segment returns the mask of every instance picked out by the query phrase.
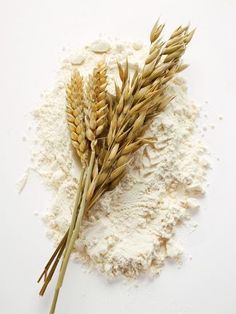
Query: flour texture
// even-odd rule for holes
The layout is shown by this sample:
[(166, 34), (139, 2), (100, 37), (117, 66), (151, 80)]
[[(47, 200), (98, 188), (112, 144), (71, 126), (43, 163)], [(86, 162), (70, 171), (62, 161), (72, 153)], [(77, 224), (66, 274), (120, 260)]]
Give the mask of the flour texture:
[[(115, 276), (136, 277), (143, 273), (158, 274), (167, 259), (177, 260), (181, 258), (183, 250), (176, 239), (175, 234), (177, 228), (191, 217), (191, 212), (199, 208), (198, 198), (204, 195), (207, 170), (209, 166), (206, 149), (201, 141), (197, 125), (197, 119), (199, 115), (199, 108), (188, 95), (185, 81), (181, 78), (177, 78), (168, 85), (168, 93), (175, 97), (164, 111), (152, 123), (147, 135), (155, 137), (155, 142), (153, 146), (145, 146), (136, 153), (128, 167), (127, 174), (118, 186), (112, 191), (106, 193), (84, 218), (79, 238), (76, 243), (74, 250), (74, 258), (79, 261), (95, 268), (108, 276)], [(65, 87), (74, 68), (78, 69), (82, 75), (88, 75), (99, 60), (105, 60), (108, 66), (109, 89), (112, 93), (114, 86), (114, 79), (117, 80), (117, 61), (124, 63), (128, 56), (131, 70), (142, 67), (148, 49), (139, 42), (132, 43), (115, 40), (98, 40), (78, 51), (74, 52), (63, 61), (58, 75), (58, 79), (53, 90), (45, 93), (39, 107), (33, 112), (35, 137), (34, 142), (32, 168), (39, 174), (43, 181), (52, 191), (52, 203), (43, 215), (43, 219), (48, 229), (47, 234), (55, 243), (59, 242), (69, 226), (79, 175), (79, 165), (72, 147), (67, 126), (65, 109), (66, 105)]]

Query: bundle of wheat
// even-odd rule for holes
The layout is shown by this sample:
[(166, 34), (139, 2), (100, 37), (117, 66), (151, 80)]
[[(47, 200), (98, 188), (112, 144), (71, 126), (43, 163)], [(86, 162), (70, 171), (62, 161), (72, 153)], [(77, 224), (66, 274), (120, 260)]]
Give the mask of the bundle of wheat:
[(118, 62), (118, 69), (121, 85), (115, 84), (115, 96), (107, 93), (107, 68), (104, 62), (98, 63), (88, 80), (85, 94), (83, 86), (83, 79), (78, 72), (74, 72), (67, 87), (67, 112), (68, 122), (72, 143), (80, 159), (83, 169), (80, 176), (80, 180), (70, 227), (47, 264), (39, 280), (44, 276), (44, 284), (39, 294), (43, 295), (64, 252), (58, 280), (50, 313), (54, 313), (58, 296), (63, 280), (69, 259), (75, 242), (78, 237), (84, 212), (89, 210), (105, 192), (114, 188), (120, 181), (125, 174), (126, 168), (133, 153), (145, 144), (152, 144), (152, 138), (145, 137), (145, 133), (154, 117), (164, 110), (171, 99), (165, 92), (168, 81), (177, 73), (183, 70), (188, 66), (181, 63), (181, 58), (185, 51), (187, 45), (192, 38), (194, 31), (189, 32), (189, 27), (178, 27), (166, 42), (162, 41), (161, 36), (164, 26), (156, 23), (153, 28), (150, 35), (150, 49), (144, 65), (141, 71), (136, 70), (132, 76), (130, 75), (128, 59), (123, 67)]

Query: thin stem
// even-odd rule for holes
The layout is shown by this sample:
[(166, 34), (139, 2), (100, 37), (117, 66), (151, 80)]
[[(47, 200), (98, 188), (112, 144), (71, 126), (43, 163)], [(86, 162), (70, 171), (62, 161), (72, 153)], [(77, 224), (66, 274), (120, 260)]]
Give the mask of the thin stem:
[(75, 226), (78, 214), (78, 211), (81, 200), (83, 183), (84, 183), (84, 178), (85, 168), (83, 168), (81, 172), (79, 186), (76, 195), (72, 217), (71, 223), (69, 228), (69, 232), (68, 235), (64, 252), (64, 257), (68, 248), (71, 237)]
[(46, 290), (48, 285), (52, 278), (58, 264), (64, 251), (65, 246), (65, 242), (64, 245), (62, 245), (60, 249), (52, 266), (48, 274), (47, 275), (47, 276), (43, 285), (39, 293), (40, 296), (43, 296)]
[[(81, 199), (81, 191), (83, 186), (85, 169), (83, 168), (81, 172), (79, 183), (79, 186), (77, 190), (74, 208), (71, 222), (69, 230), (68, 230), (60, 243), (54, 252), (46, 266), (43, 272), (38, 280), (39, 283), (44, 276), (44, 284), (40, 291), (39, 295), (43, 295), (55, 271), (59, 261), (64, 251), (65, 253), (66, 251), (69, 243), (69, 239), (70, 239), (74, 228), (78, 213), (78, 207), (80, 203)], [(50, 274), (47, 274), (50, 268), (52, 263), (53, 263), (53, 265), (49, 273)]]
[(37, 282), (39, 283), (44, 276), (44, 281), (46, 281), (47, 275), (48, 270), (49, 270), (52, 263), (56, 257), (62, 246), (63, 248), (65, 245), (69, 230), (68, 230), (63, 237), (61, 241), (55, 250), (48, 262), (44, 268), (44, 270), (40, 276)]
[(75, 227), (72, 234), (68, 247), (68, 248), (63, 259), (57, 283), (55, 290), (54, 296), (50, 311), (50, 314), (55, 314), (55, 310), (58, 297), (60, 289), (62, 285), (66, 270), (69, 261), (70, 255), (73, 249), (74, 245), (75, 242), (78, 237), (82, 220), (83, 216), (86, 206), (86, 201), (87, 193), (89, 186), (93, 167), (95, 158), (95, 151), (93, 150), (91, 154), (89, 165), (87, 169), (85, 184), (84, 190), (78, 216)]

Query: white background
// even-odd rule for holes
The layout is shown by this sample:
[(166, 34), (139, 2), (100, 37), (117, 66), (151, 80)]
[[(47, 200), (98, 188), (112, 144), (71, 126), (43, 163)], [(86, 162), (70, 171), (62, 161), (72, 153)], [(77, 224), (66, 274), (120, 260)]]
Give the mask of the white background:
[[(52, 244), (46, 239), (44, 226), (33, 212), (43, 210), (49, 203), (49, 196), (37, 178), (31, 177), (29, 184), (20, 196), (16, 193), (15, 183), (29, 163), (28, 143), (22, 142), (22, 136), (27, 133), (27, 115), (38, 103), (41, 91), (51, 86), (63, 47), (79, 47), (98, 37), (99, 33), (105, 33), (125, 39), (148, 41), (148, 34), (157, 17), (161, 16), (162, 21), (166, 22), (168, 32), (182, 23), (190, 23), (197, 28), (197, 33), (186, 55), (186, 61), (192, 65), (184, 74), (188, 81), (190, 94), (203, 106), (209, 117), (203, 124), (215, 124), (215, 130), (209, 129), (205, 136), (212, 154), (212, 169), (209, 175), (209, 186), (206, 199), (202, 203), (202, 210), (195, 217), (199, 224), (197, 231), (189, 235), (185, 241), (186, 254), (194, 256), (191, 262), (188, 257), (180, 269), (175, 265), (167, 265), (159, 278), (152, 280), (141, 280), (137, 287), (133, 284), (109, 283), (100, 275), (83, 273), (78, 264), (70, 263), (58, 305), (58, 314), (101, 314), (236, 314), (236, 254), (235, 250), (236, 230), (236, 208), (235, 204), (236, 158), (235, 140), (236, 128), (236, 44), (236, 0), (212, 1), (208, 0), (186, 1), (149, 0), (141, 1), (55, 1), (5, 1), (1, 0), (0, 9), (0, 160), (0, 249), (0, 314), (36, 314), (47, 313), (52, 296), (52, 285), (44, 299), (39, 297), (36, 279), (52, 250)], [(218, 119), (219, 115), (223, 115), (223, 122)]]

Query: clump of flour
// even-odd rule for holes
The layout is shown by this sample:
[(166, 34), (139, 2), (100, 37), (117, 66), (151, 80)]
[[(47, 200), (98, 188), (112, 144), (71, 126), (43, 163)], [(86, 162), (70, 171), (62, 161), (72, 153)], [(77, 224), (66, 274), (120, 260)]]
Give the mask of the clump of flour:
[[(191, 216), (191, 211), (199, 207), (197, 197), (204, 195), (204, 184), (208, 166), (206, 150), (199, 139), (196, 126), (199, 109), (188, 96), (184, 80), (178, 78), (169, 84), (168, 94), (176, 96), (165, 110), (154, 120), (148, 132), (150, 136), (156, 136), (156, 141), (153, 147), (146, 146), (137, 152), (128, 168), (127, 175), (114, 190), (106, 193), (83, 220), (80, 236), (76, 243), (74, 255), (76, 259), (94, 266), (100, 271), (110, 276), (123, 275), (129, 277), (135, 277), (144, 272), (158, 273), (167, 258), (176, 260), (180, 258), (182, 249), (175, 239), (174, 235), (177, 227)], [(124, 63), (128, 56), (131, 71), (142, 66), (148, 49), (139, 43), (131, 43), (115, 41), (97, 41), (83, 49), (70, 55), (62, 64), (54, 90), (46, 93), (41, 104), (33, 113), (35, 125), (35, 143), (33, 151), (33, 168), (53, 192), (53, 202), (43, 218), (48, 228), (48, 235), (56, 243), (60, 240), (69, 226), (78, 179), (79, 167), (71, 145), (66, 120), (65, 105), (65, 86), (69, 79), (72, 71), (75, 67), (84, 75), (89, 74), (99, 60), (105, 59), (108, 67), (109, 90), (113, 91), (113, 82), (117, 75), (116, 61)]]

